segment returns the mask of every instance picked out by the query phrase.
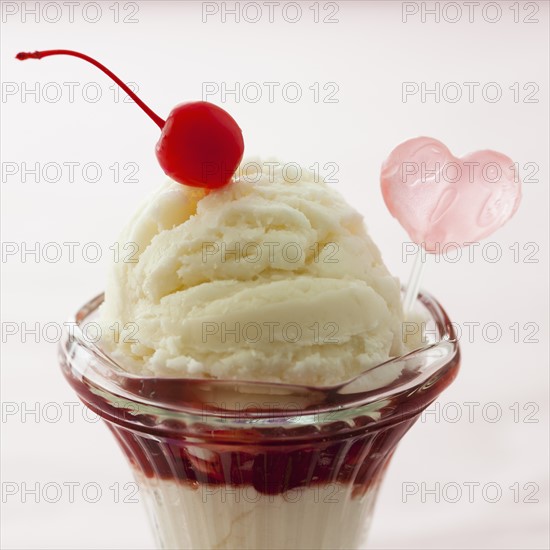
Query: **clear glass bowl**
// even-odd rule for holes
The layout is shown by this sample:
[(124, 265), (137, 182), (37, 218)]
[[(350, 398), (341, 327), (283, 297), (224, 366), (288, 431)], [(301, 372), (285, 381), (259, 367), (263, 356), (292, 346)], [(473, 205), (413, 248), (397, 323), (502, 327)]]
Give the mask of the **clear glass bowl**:
[(376, 496), (386, 468), (398, 442), (425, 409), (453, 380), (459, 368), (459, 350), (456, 336), (447, 315), (436, 300), (426, 293), (420, 295), (416, 306), (424, 311), (431, 341), (412, 353), (387, 361), (340, 385), (320, 388), (293, 385), (222, 380), (140, 377), (128, 373), (85, 337), (87, 323), (93, 323), (104, 296), (98, 296), (77, 312), (75, 328), (65, 334), (59, 349), (62, 371), (85, 405), (104, 418), (128, 458), (145, 500), (159, 547), (194, 549), (341, 549), (364, 548)]

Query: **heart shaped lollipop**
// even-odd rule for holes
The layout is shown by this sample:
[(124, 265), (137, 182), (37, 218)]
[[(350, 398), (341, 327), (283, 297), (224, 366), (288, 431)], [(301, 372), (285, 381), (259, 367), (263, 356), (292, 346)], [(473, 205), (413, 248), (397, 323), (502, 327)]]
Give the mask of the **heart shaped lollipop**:
[(521, 183), (515, 172), (513, 162), (510, 158), (498, 152), (487, 150), (474, 152), (461, 158), (454, 157), (444, 144), (432, 138), (420, 137), (406, 141), (395, 148), (382, 166), (381, 184), (384, 200), (390, 212), (401, 224), (414, 242), (423, 247), (427, 252), (438, 253), (444, 245), (461, 246), (478, 241), (491, 234), (504, 224), (517, 211), (521, 198)]

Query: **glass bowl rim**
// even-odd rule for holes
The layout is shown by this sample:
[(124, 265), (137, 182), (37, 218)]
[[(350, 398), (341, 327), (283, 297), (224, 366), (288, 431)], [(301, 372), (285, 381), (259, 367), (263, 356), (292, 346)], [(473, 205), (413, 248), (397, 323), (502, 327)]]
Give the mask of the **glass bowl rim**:
[[(435, 385), (441, 386), (431, 400), (399, 413), (403, 417), (416, 414), (419, 408), (424, 409), (454, 378), (458, 369), (460, 354), (456, 332), (445, 311), (436, 299), (423, 290), (416, 299), (429, 314), (437, 329), (438, 338), (435, 342), (379, 364), (342, 383), (333, 386), (313, 387), (295, 384), (214, 379), (141, 376), (129, 373), (103, 352), (99, 346), (85, 338), (80, 326), (90, 315), (94, 314), (102, 303), (104, 295), (100, 294), (81, 307), (72, 322), (66, 324), (72, 330), (65, 330), (59, 346), (60, 361), (65, 375), (87, 405), (97, 410), (82, 393), (83, 388), (107, 401), (134, 410), (135, 414), (150, 413), (157, 417), (232, 422), (256, 420), (270, 422), (300, 418), (300, 423), (311, 421), (313, 413), (318, 421), (328, 414), (333, 418), (343, 418), (367, 410), (379, 420), (395, 420), (397, 404), (411, 402), (411, 397)], [(369, 389), (368, 379), (384, 368), (395, 366), (399, 362), (410, 367), (416, 365), (417, 371), (407, 376), (402, 375), (384, 386)], [(263, 404), (263, 407), (233, 408), (210, 406), (213, 401), (204, 401), (215, 394), (249, 399), (248, 403)], [(268, 405), (275, 398), (298, 406), (280, 408)], [(380, 413), (393, 399), (394, 405), (389, 412)], [(261, 396), (268, 401), (251, 401), (252, 396)]]

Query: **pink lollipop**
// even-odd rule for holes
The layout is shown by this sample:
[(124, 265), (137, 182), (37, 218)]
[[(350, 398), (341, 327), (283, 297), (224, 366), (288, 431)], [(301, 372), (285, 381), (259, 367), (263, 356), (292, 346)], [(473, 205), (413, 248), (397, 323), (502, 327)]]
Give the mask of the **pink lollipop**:
[[(487, 237), (508, 221), (518, 208), (521, 198), (521, 183), (514, 169), (513, 161), (503, 154), (488, 150), (475, 152), (460, 158), (454, 157), (444, 144), (432, 138), (420, 137), (404, 142), (396, 147), (382, 166), (381, 185), (384, 200), (390, 212), (401, 224), (414, 242), (421, 246), (428, 252), (438, 254), (443, 247), (465, 246)], [(405, 311), (414, 302), (418, 289), (421, 265), (416, 261), (405, 301)]]

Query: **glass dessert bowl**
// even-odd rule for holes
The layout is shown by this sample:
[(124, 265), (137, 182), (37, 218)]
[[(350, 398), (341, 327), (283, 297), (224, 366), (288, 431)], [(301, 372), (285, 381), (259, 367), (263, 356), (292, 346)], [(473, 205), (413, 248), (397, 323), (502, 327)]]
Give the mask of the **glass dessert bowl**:
[(421, 308), (431, 340), (415, 351), (385, 362), (344, 383), (328, 387), (312, 387), (275, 383), (206, 379), (145, 377), (127, 373), (98, 347), (85, 339), (85, 325), (94, 321), (104, 296), (98, 296), (77, 312), (75, 329), (65, 335), (60, 347), (60, 362), (65, 376), (85, 405), (104, 419), (126, 454), (138, 483), (160, 548), (279, 549), (303, 548), (338, 549), (363, 548), (380, 484), (396, 445), (421, 414), (455, 378), (461, 358), (454, 330), (444, 310), (434, 298), (424, 292), (417, 299), (417, 310)]

